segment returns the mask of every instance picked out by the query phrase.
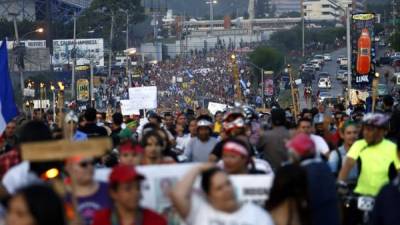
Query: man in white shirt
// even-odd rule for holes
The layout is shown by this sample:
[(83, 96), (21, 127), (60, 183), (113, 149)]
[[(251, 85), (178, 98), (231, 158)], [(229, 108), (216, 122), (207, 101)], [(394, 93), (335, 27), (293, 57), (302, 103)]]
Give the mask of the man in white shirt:
[(297, 128), (297, 132), (300, 133), (304, 133), (310, 136), (314, 143), (316, 148), (317, 156), (323, 156), (327, 158), (328, 158), (330, 150), (328, 145), (324, 139), (320, 136), (313, 134), (312, 133), (312, 123), (310, 119), (306, 118), (302, 118), (298, 121)]

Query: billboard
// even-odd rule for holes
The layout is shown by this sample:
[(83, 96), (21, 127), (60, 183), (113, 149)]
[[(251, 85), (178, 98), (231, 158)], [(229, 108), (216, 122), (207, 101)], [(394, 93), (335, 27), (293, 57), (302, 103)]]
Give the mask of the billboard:
[(89, 81), (86, 79), (80, 79), (76, 81), (77, 89), (77, 100), (80, 101), (85, 102), (89, 101), (89, 95), (90, 97), (89, 89), (90, 89), (89, 85)]
[[(76, 65), (86, 65), (90, 64), (91, 58), (96, 66), (104, 66), (104, 44), (103, 39), (76, 39)], [(53, 50), (52, 65), (63, 65), (72, 64), (73, 55), (72, 54), (74, 43), (73, 39), (67, 39), (63, 40), (53, 40)]]
[(375, 37), (374, 28), (376, 19), (375, 14), (369, 13), (363, 13), (359, 14), (352, 14), (351, 33), (352, 57), (352, 86), (359, 89), (363, 89), (371, 85), (371, 82), (375, 74), (376, 51), (375, 46)]
[(273, 96), (274, 94), (274, 84), (273, 79), (265, 79), (264, 84), (264, 89), (265, 89), (264, 91), (266, 96)]

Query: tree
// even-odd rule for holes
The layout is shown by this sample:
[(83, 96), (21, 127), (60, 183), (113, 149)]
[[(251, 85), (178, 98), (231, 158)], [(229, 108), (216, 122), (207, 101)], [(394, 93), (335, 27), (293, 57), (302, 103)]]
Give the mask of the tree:
[[(278, 72), (283, 68), (284, 64), (284, 55), (279, 51), (273, 48), (262, 46), (263, 47), (259, 47), (249, 54), (250, 61), (258, 67), (263, 69), (266, 70), (271, 70), (275, 72)], [(259, 75), (255, 77), (259, 78)], [(260, 72), (256, 73), (254, 74), (260, 74), (258, 73)]]

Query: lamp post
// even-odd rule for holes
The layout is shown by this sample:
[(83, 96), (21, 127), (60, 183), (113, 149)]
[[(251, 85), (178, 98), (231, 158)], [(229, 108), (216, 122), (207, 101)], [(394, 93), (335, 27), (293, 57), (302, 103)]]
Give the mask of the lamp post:
[(218, 3), (217, 0), (211, 0), (205, 3), (210, 5), (209, 10), (210, 8), (210, 33), (214, 32), (213, 31), (213, 19), (214, 21), (213, 13), (214, 9), (213, 11), (213, 5)]
[(52, 92), (52, 101), (53, 117), (53, 122), (57, 121), (56, 120), (56, 103), (55, 90), (55, 86), (51, 84), (50, 88)]
[(74, 100), (76, 95), (75, 90), (75, 75), (76, 57), (76, 37), (77, 27), (76, 29), (77, 23), (77, 18), (76, 11), (74, 11), (73, 20), (73, 25), (74, 23), (73, 30), (73, 42), (72, 59), (72, 77), (71, 94), (72, 100)]
[(294, 80), (292, 76), (291, 67), (290, 63), (288, 66), (287, 64), (287, 71), (289, 75), (289, 77), (291, 88), (291, 92), (293, 108), (295, 121), (297, 123), (298, 108), (297, 99), (295, 92), (294, 84), (295, 84)]
[(59, 89), (58, 96), (58, 103), (59, 113), (58, 124), (61, 129), (63, 126), (63, 113), (64, 97), (64, 86), (62, 82), (58, 82)]
[[(13, 23), (15, 35), (15, 38), (17, 49), (19, 49), (18, 53), (18, 57), (19, 59), (23, 59), (24, 55), (23, 51), (20, 48), (20, 40), (19, 35), (17, 22), (17, 18), (18, 14), (16, 13), (9, 13), (9, 15), (13, 17)], [(24, 86), (23, 69), (22, 62), (19, 62), (17, 66), (18, 66), (19, 75), (20, 79), (20, 85), (21, 93), (25, 92), (24, 91)], [(29, 34), (34, 33), (36, 32), (41, 33), (45, 30), (43, 28), (39, 28), (35, 30), (27, 33), (22, 36), (22, 38), (26, 37)]]
[(377, 87), (379, 83), (380, 74), (378, 72), (374, 74), (376, 75), (375, 76), (373, 80), (372, 87), (372, 111), (374, 114), (375, 110), (377, 95)]

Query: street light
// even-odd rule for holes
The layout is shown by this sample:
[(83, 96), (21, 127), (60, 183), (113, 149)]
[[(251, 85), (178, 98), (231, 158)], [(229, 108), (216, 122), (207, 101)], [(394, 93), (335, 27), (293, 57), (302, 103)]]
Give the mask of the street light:
[(213, 28), (213, 5), (218, 3), (218, 1), (216, 0), (211, 0), (205, 3), (210, 5), (210, 31), (212, 34)]

